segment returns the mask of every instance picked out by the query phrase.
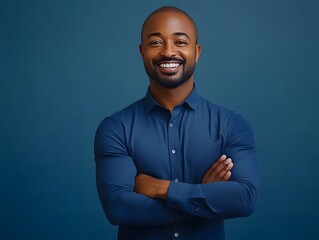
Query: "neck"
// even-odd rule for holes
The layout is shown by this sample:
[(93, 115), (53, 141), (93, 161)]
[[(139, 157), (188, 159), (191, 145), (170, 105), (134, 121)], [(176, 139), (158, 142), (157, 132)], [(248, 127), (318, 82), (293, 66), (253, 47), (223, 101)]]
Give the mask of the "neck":
[(175, 106), (179, 104), (185, 100), (193, 90), (194, 83), (192, 79), (189, 79), (188, 81), (181, 85), (175, 88), (171, 89), (166, 88), (160, 85), (156, 82), (152, 80), (150, 80), (150, 90), (153, 97), (160, 105), (166, 108), (172, 112)]

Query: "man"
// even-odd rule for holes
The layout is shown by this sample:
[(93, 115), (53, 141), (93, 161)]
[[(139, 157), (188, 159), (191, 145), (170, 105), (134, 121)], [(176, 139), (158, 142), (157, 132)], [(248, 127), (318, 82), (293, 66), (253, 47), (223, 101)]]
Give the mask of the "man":
[(197, 42), (197, 31), (195, 23), (185, 12), (174, 7), (164, 7), (155, 11), (146, 19), (142, 28), (140, 50), (150, 82), (149, 88), (145, 97), (102, 121), (97, 131), (95, 139), (95, 150), (97, 185), (101, 202), (107, 217), (112, 224), (119, 225), (118, 239), (145, 239), (149, 240), (182, 239), (224, 239), (223, 219), (250, 215), (255, 207), (259, 183), (259, 177), (254, 140), (251, 127), (240, 115), (211, 103), (199, 96), (194, 84), (193, 73), (202, 48)]

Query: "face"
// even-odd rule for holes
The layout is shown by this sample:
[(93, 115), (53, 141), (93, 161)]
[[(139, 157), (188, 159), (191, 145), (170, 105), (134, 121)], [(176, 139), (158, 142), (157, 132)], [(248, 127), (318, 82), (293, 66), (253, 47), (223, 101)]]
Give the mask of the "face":
[(193, 81), (193, 74), (200, 52), (200, 45), (196, 45), (197, 37), (195, 27), (188, 17), (179, 12), (160, 12), (154, 15), (153, 14), (145, 24), (142, 35), (142, 43), (140, 47), (145, 69), (151, 81), (153, 81), (165, 88), (175, 88), (190, 80)]

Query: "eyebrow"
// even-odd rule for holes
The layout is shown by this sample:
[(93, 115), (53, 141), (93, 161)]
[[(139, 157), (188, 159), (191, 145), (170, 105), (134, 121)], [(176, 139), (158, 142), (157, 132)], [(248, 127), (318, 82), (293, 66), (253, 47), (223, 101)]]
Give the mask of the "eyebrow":
[[(174, 35), (181, 36), (186, 36), (189, 40), (190, 38), (186, 33), (180, 32), (176, 32), (172, 34)], [(159, 32), (155, 32), (150, 34), (147, 36), (147, 40), (148, 39), (153, 36), (159, 36), (163, 35)]]

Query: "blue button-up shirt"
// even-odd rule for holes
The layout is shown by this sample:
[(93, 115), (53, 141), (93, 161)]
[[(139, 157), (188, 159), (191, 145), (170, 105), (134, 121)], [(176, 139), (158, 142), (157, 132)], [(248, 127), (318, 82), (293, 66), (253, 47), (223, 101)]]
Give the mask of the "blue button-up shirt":
[[(259, 182), (259, 176), (254, 139), (251, 127), (239, 114), (216, 105), (202, 98), (195, 88), (185, 101), (174, 108), (172, 112), (164, 108), (157, 103), (148, 91), (145, 97), (117, 113), (104, 119), (97, 130), (95, 140), (95, 152), (97, 183), (98, 190), (101, 202), (108, 219), (112, 224), (119, 225), (118, 239), (138, 240), (145, 239), (150, 240), (183, 239), (187, 240), (224, 239), (223, 219), (249, 215), (254, 209), (257, 198)], [(162, 179), (171, 180), (166, 200), (153, 199), (133, 191), (135, 176), (139, 173), (144, 173)], [(232, 158), (234, 164), (230, 181), (200, 184), (201, 179), (206, 171), (223, 153)]]

